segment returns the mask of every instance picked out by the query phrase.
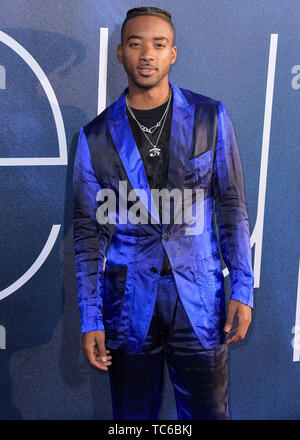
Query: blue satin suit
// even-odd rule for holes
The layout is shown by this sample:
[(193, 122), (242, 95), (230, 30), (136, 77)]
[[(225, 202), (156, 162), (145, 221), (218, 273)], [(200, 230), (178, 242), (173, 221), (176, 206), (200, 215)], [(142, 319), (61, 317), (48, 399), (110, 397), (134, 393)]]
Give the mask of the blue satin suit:
[[(170, 220), (163, 222), (158, 213), (156, 202), (148, 184), (143, 163), (130, 128), (126, 112), (125, 89), (120, 98), (80, 130), (73, 175), (74, 206), (74, 243), (77, 285), (82, 334), (95, 330), (105, 330), (106, 345), (112, 352), (112, 365), (108, 367), (112, 394), (113, 414), (115, 419), (158, 419), (163, 380), (163, 365), (166, 358), (170, 378), (173, 384), (178, 415), (178, 419), (228, 419), (227, 396), (227, 347), (224, 343), (223, 329), (226, 317), (224, 279), (221, 263), (221, 256), (228, 268), (231, 284), (231, 298), (253, 307), (253, 276), (249, 226), (244, 190), (243, 172), (233, 126), (229, 115), (223, 103), (186, 89), (179, 88), (170, 83), (173, 93), (173, 104), (167, 184), (167, 191), (179, 190), (182, 196), (187, 188), (194, 194), (201, 188), (201, 228), (192, 228), (184, 214), (178, 222), (178, 199), (170, 197)], [(104, 189), (115, 193), (115, 208), (110, 208), (107, 224), (99, 221), (98, 208), (108, 199), (98, 196)], [(138, 199), (146, 214), (147, 222), (124, 221), (124, 208), (128, 214)], [(172, 268), (172, 274), (160, 275), (165, 249)], [(120, 181), (125, 182), (126, 201), (120, 191)], [(197, 197), (193, 195), (191, 205), (195, 213)], [(133, 191), (139, 195), (135, 200), (132, 196)]]

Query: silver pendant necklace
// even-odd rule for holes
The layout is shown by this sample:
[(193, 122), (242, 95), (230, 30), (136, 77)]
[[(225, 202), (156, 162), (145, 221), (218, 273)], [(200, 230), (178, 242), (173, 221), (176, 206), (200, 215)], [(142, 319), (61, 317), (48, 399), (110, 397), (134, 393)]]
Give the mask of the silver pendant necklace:
[[(149, 153), (150, 157), (158, 156), (162, 149), (157, 146), (164, 126), (166, 120), (170, 105), (172, 94), (172, 90), (170, 90), (170, 94), (167, 106), (165, 111), (162, 117), (159, 122), (152, 127), (148, 128), (139, 123), (139, 122), (136, 118), (130, 105), (127, 98), (127, 94), (125, 97), (127, 107), (129, 112), (133, 118), (137, 123), (140, 129), (147, 139), (149, 143), (152, 147), (153, 148), (149, 149)], [(157, 140), (155, 144), (153, 144), (147, 135), (146, 132), (153, 134), (154, 132), (160, 125), (161, 127)]]

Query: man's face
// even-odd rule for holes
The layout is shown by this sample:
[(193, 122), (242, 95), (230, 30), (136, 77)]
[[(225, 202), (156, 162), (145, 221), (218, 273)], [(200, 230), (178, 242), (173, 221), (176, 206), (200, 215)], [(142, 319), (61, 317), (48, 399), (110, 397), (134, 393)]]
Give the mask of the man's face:
[(158, 17), (150, 16), (140, 16), (129, 20), (126, 24), (123, 36), (123, 45), (119, 45), (117, 49), (117, 56), (119, 60), (123, 65), (128, 77), (128, 81), (129, 87), (134, 85), (143, 88), (151, 88), (161, 84), (164, 80), (168, 82), (168, 73), (171, 65), (176, 61), (177, 53), (177, 48), (173, 45), (173, 32), (172, 28), (165, 20)]

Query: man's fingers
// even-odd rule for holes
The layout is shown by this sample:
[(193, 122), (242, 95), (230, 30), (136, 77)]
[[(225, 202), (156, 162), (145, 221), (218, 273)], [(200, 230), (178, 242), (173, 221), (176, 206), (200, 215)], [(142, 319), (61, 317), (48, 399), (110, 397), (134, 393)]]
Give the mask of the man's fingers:
[[(244, 339), (247, 329), (243, 328), (243, 326), (239, 325), (233, 329), (229, 334), (225, 342), (225, 344), (229, 344), (234, 343), (240, 340)], [(229, 337), (232, 333), (234, 335), (230, 337)]]
[(232, 326), (233, 322), (227, 321), (226, 321), (224, 329), (224, 332), (228, 334), (232, 328)]
[(103, 362), (95, 361), (89, 361), (90, 365), (91, 365), (100, 370), (104, 371), (108, 371), (108, 367), (111, 363), (111, 362), (104, 364)]
[(225, 333), (229, 333), (232, 328), (233, 323), (234, 321), (234, 317), (236, 312), (236, 308), (231, 304), (229, 304), (227, 316), (226, 322), (224, 327), (224, 331)]
[(105, 344), (105, 336), (104, 332), (100, 331), (98, 332), (91, 332), (84, 335), (82, 343), (82, 349), (86, 356), (90, 364), (98, 369), (107, 371), (107, 367), (112, 364), (111, 360), (112, 356), (109, 355), (110, 351), (106, 349)]
[(93, 345), (88, 345), (84, 347), (83, 350), (87, 358), (89, 363), (92, 365), (94, 365), (96, 362), (96, 356), (95, 349)]
[[(236, 342), (239, 340), (244, 339), (251, 321), (251, 307), (244, 304), (239, 301), (231, 299), (229, 302), (228, 307), (227, 319), (224, 328), (224, 333), (226, 333), (227, 338), (224, 344), (228, 344)], [(236, 327), (232, 328), (235, 316), (237, 317), (238, 322)], [(234, 335), (230, 337), (231, 333)]]
[(101, 362), (104, 363), (105, 363), (111, 360), (112, 358), (112, 356), (103, 356), (99, 354), (96, 354), (96, 360)]
[(96, 335), (95, 341), (96, 339), (96, 350), (95, 350), (98, 357), (101, 362), (105, 363), (109, 360), (108, 359), (107, 353), (110, 351), (106, 350), (105, 343), (105, 339), (101, 334), (97, 335)]
[(226, 345), (233, 343), (234, 343), (241, 339), (239, 334), (234, 333), (234, 336), (230, 337), (227, 338), (225, 342), (225, 344), (228, 344)]
[(94, 347), (88, 346), (90, 347), (86, 347), (84, 351), (88, 360), (90, 364), (98, 369), (107, 371), (108, 369), (107, 367), (113, 363), (109, 360), (113, 357), (107, 355), (107, 360), (103, 362), (103, 356), (99, 355), (95, 352)]

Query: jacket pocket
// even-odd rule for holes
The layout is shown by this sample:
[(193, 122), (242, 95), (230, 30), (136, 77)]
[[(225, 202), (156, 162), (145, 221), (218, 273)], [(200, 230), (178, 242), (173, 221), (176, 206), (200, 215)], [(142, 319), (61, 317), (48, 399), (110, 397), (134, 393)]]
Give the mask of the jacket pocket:
[(187, 170), (183, 186), (187, 188), (191, 188), (195, 186), (200, 188), (204, 188), (208, 186), (211, 180), (213, 171), (213, 150), (209, 150), (194, 158), (188, 160), (187, 166)]
[(103, 305), (103, 319), (105, 328), (115, 329), (121, 317), (122, 310), (124, 301), (124, 296), (128, 269), (126, 265), (107, 265), (106, 263), (104, 273)]

